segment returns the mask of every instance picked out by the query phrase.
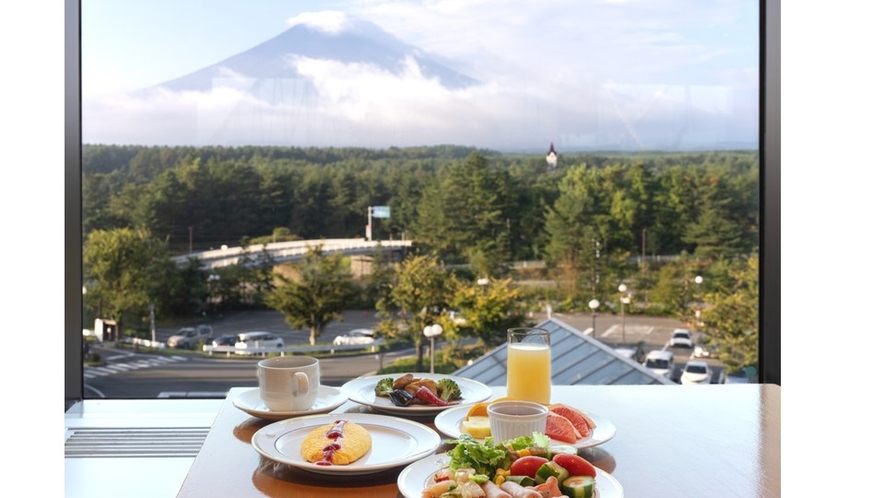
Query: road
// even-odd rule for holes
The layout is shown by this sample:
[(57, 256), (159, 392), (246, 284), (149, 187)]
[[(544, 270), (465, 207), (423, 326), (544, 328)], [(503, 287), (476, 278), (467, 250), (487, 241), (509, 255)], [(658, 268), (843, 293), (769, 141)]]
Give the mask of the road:
[[(237, 358), (208, 358), (196, 353), (187, 353), (165, 356), (112, 349), (92, 348), (105, 358), (107, 364), (102, 367), (87, 367), (84, 373), (85, 397), (111, 398), (198, 397), (221, 397), (232, 387), (257, 386), (256, 367), (260, 357)], [(338, 386), (351, 379), (376, 371), (382, 366), (388, 366), (398, 358), (414, 354), (412, 348), (399, 351), (376, 354), (352, 355), (321, 359), (321, 377), (323, 385)]]
[[(305, 329), (299, 329), (293, 330), (285, 321), (281, 313), (273, 310), (263, 310), (259, 311), (247, 311), (231, 314), (216, 322), (211, 323), (215, 337), (227, 334), (234, 334), (252, 331), (265, 331), (274, 333), (282, 337), (287, 345), (305, 343), (309, 342), (309, 332)], [(317, 340), (321, 342), (331, 342), (335, 336), (356, 328), (372, 328), (378, 320), (374, 316), (374, 310), (355, 310), (345, 312), (343, 321), (328, 324), (322, 337)], [(157, 328), (157, 341), (163, 342), (176, 332), (176, 328)], [(197, 323), (181, 325), (192, 326)]]
[[(209, 358), (197, 353), (156, 354), (120, 349), (106, 349), (95, 346), (92, 350), (101, 354), (106, 364), (100, 367), (86, 367), (84, 373), (84, 388), (86, 398), (104, 398), (205, 397), (221, 397), (233, 386), (257, 386), (256, 365), (260, 358)], [(664, 348), (672, 330), (681, 325), (674, 319), (651, 317), (626, 317), (622, 325), (621, 317), (601, 314), (596, 317), (597, 338), (615, 348), (623, 342), (632, 345), (643, 342), (645, 351)], [(343, 355), (321, 359), (321, 374), (323, 385), (338, 386), (351, 379), (374, 372), (382, 366), (387, 366), (400, 357), (413, 355), (413, 349), (407, 348), (384, 354)], [(254, 330), (263, 330), (280, 334), (288, 344), (308, 343), (307, 330), (292, 330), (279, 313), (274, 311), (239, 312), (213, 324), (215, 336)], [(345, 313), (345, 321), (331, 323), (320, 341), (329, 342), (338, 334), (356, 328), (371, 328), (376, 321), (372, 313), (359, 311)], [(581, 331), (591, 334), (594, 320), (591, 314), (554, 314), (554, 317)], [(678, 375), (691, 353), (686, 347), (673, 349)], [(158, 340), (163, 340), (174, 333), (176, 329), (157, 329)], [(716, 381), (721, 371), (721, 365), (710, 359)]]

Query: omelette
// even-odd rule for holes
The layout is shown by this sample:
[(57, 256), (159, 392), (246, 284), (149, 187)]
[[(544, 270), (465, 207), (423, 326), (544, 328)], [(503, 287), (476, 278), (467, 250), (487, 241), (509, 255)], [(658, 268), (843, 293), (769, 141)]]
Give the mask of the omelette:
[(372, 439), (368, 430), (356, 423), (345, 420), (336, 420), (335, 422), (317, 427), (306, 436), (301, 445), (302, 456), (309, 462), (319, 465), (348, 465), (365, 455), (371, 447)]

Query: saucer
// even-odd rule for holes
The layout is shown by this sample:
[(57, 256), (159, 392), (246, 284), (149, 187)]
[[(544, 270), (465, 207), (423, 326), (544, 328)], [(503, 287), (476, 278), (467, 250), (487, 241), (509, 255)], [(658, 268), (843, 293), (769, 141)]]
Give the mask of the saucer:
[(270, 410), (260, 398), (258, 387), (243, 392), (233, 399), (234, 406), (243, 411), (253, 416), (269, 420), (281, 420), (294, 417), (328, 413), (346, 402), (348, 398), (339, 388), (321, 385), (316, 401), (309, 409), (293, 411), (283, 410)]

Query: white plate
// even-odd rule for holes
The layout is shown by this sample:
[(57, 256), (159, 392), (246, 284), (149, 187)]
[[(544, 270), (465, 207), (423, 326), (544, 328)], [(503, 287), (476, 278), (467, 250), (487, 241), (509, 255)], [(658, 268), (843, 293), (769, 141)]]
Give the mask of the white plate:
[(346, 402), (348, 398), (339, 388), (321, 385), (316, 401), (310, 409), (298, 411), (277, 411), (269, 409), (260, 398), (258, 388), (245, 391), (233, 399), (234, 406), (243, 411), (253, 416), (269, 420), (280, 420), (300, 416), (328, 413)]
[[(435, 454), (414, 462), (405, 468), (398, 476), (397, 483), (400, 493), (406, 498), (421, 498), (424, 490), (432, 477), (436, 472), (448, 466), (449, 458), (446, 454)], [(624, 491), (622, 485), (609, 473), (597, 468), (596, 485), (594, 498), (624, 498)]]
[[(576, 447), (580, 449), (599, 445), (613, 438), (616, 431), (614, 424), (607, 419), (595, 414), (583, 412), (593, 420), (597, 427), (592, 432), (589, 436), (579, 439), (574, 443), (566, 443), (553, 439), (551, 440), (556, 444), (568, 444)], [(461, 435), (460, 426), (461, 422), (465, 419), (470, 408), (469, 406), (456, 406), (439, 413), (435, 418), (434, 423), (438, 431), (452, 438), (457, 438)]]
[[(381, 379), (389, 377), (397, 378), (407, 373), (397, 373), (388, 375), (379, 375), (356, 378), (344, 384), (341, 388), (349, 398), (355, 402), (369, 406), (379, 411), (399, 415), (434, 415), (449, 408), (448, 406), (440, 406), (420, 404), (415, 404), (405, 407), (398, 407), (387, 397), (380, 397), (375, 395), (374, 388)], [(492, 394), (491, 388), (486, 385), (470, 379), (443, 374), (421, 373), (413, 373), (415, 378), (427, 378), (437, 381), (444, 378), (449, 378), (455, 381), (461, 389), (462, 397), (459, 404), (453, 406), (463, 406), (477, 403), (488, 399)]]
[[(408, 464), (436, 452), (441, 442), (440, 434), (424, 425), (416, 422), (378, 414), (348, 413), (344, 414), (322, 414), (284, 420), (272, 423), (256, 431), (252, 438), (252, 445), (261, 454), (269, 459), (315, 473), (334, 475), (356, 475), (373, 473)], [(359, 424), (368, 430), (372, 438), (371, 447), (367, 454), (349, 465), (320, 466), (305, 460), (301, 453), (301, 443), (310, 432), (319, 426), (333, 423), (338, 420), (347, 420)]]

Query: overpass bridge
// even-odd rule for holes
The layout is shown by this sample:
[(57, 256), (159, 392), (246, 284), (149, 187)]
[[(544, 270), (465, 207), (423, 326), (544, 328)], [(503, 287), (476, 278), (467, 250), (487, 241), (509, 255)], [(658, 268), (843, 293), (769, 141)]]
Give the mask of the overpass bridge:
[(248, 258), (255, 264), (263, 262), (266, 254), (272, 258), (275, 263), (279, 263), (298, 260), (312, 248), (321, 246), (323, 254), (338, 253), (346, 255), (373, 255), (379, 251), (397, 256), (401, 259), (407, 249), (412, 246), (412, 241), (406, 240), (368, 241), (361, 239), (321, 239), (315, 240), (278, 242), (266, 244), (256, 244), (245, 247), (228, 247), (176, 256), (171, 259), (180, 267), (185, 267), (189, 259), (198, 259), (201, 263), (201, 268), (206, 269), (217, 268), (239, 264), (242, 258)]

